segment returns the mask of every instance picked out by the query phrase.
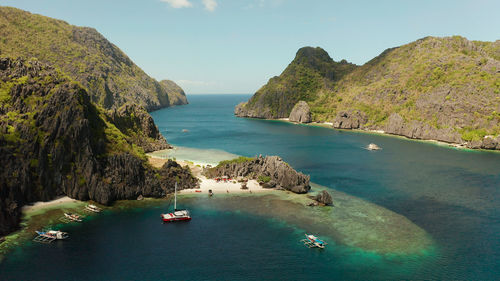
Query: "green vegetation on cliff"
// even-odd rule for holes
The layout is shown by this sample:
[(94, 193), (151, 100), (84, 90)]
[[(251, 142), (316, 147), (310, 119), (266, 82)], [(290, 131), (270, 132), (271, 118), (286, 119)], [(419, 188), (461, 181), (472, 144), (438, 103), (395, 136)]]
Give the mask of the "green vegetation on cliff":
[[(500, 135), (500, 52), (500, 41), (490, 42), (470, 41), (463, 37), (455, 36), (445, 38), (427, 37), (399, 47), (389, 49), (362, 66), (356, 67), (348, 64), (340, 72), (337, 67), (343, 63), (335, 63), (327, 54), (313, 56), (324, 63), (306, 64), (301, 62), (310, 58), (301, 49), (294, 60), (278, 78), (273, 78), (264, 86), (245, 104), (239, 106), (234, 110), (238, 116), (264, 118), (279, 118), (288, 117), (293, 106), (300, 100), (307, 101), (311, 109), (313, 121), (333, 122), (335, 127), (351, 129), (355, 128), (385, 130), (390, 133), (425, 139), (433, 138), (451, 142), (482, 140), (485, 135)], [(328, 79), (325, 69), (338, 70), (337, 79)]]
[[(176, 84), (167, 86), (150, 77), (133, 62), (117, 47), (111, 43), (93, 28), (72, 26), (66, 22), (8, 7), (0, 7), (0, 55), (4, 57), (8, 56), (13, 58), (21, 57), (28, 59), (33, 57), (57, 67), (87, 88), (92, 101), (107, 109), (119, 107), (127, 102), (131, 102), (142, 106), (149, 111), (176, 104), (183, 104), (187, 103), (184, 93)], [(0, 98), (4, 92), (0, 89)]]
[(301, 100), (308, 101), (312, 101), (318, 98), (323, 92), (333, 90), (335, 83), (348, 73), (355, 69), (355, 65), (345, 61), (338, 62), (334, 62), (324, 50), (320, 48), (305, 47), (300, 49), (297, 53), (295, 58), (288, 66), (279, 77), (274, 77), (254, 95), (244, 106), (251, 112), (249, 117), (268, 118), (280, 118), (287, 117), (295, 104)]
[(161, 197), (173, 190), (175, 181), (179, 181), (182, 188), (195, 188), (198, 183), (189, 170), (170, 160), (160, 169), (152, 167), (147, 161), (144, 151), (149, 146), (142, 146), (137, 137), (142, 133), (149, 137), (159, 136), (157, 129), (148, 113), (128, 105), (111, 112), (96, 105), (91, 101), (84, 87), (53, 67), (35, 60), (26, 61), (22, 59), (0, 58), (0, 88), (2, 92), (0, 103), (0, 176), (0, 236), (9, 233), (19, 225), (22, 206), (30, 202), (50, 200), (63, 195), (80, 200), (93, 200), (102, 204), (109, 204), (118, 199), (135, 199), (140, 195), (147, 197)]

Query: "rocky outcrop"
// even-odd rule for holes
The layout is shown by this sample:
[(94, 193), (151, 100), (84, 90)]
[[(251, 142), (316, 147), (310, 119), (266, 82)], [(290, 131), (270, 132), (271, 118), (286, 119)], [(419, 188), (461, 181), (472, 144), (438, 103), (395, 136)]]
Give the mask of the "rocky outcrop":
[(279, 156), (268, 156), (264, 157), (260, 156), (258, 157), (245, 159), (241, 158), (233, 160), (221, 162), (217, 167), (205, 169), (204, 174), (209, 178), (228, 176), (235, 178), (238, 177), (244, 177), (257, 180), (268, 188), (273, 188), (289, 190), (295, 193), (307, 193), (310, 189), (309, 177), (295, 170), (285, 162)]
[(293, 108), (289, 116), (289, 121), (300, 123), (310, 123), (312, 118), (311, 117), (311, 112), (307, 102), (303, 101), (299, 101)]
[(271, 119), (287, 117), (295, 104), (300, 100), (306, 101), (310, 107), (313, 118), (312, 122), (332, 122), (334, 128), (347, 129), (375, 130), (416, 139), (441, 141), (466, 146), (470, 148), (497, 149), (497, 139), (500, 135), (500, 105), (498, 84), (500, 64), (500, 40), (493, 42), (471, 41), (459, 36), (451, 37), (426, 37), (402, 46), (387, 49), (378, 56), (361, 66), (355, 66), (344, 61), (334, 62), (325, 51), (319, 48), (304, 47), (299, 50), (295, 58), (287, 67), (280, 76), (272, 78), (246, 102), (237, 106), (235, 114), (241, 117), (253, 117)]
[(334, 62), (326, 51), (318, 47), (304, 47), (298, 50), (294, 59), (281, 74), (270, 79), (267, 84), (260, 88), (250, 99), (247, 103), (239, 104), (235, 109), (235, 115), (239, 117), (264, 118), (267, 119), (288, 118), (294, 106), (301, 100), (309, 103), (317, 98), (318, 92), (322, 90), (329, 91), (333, 89), (336, 82), (349, 73), (354, 70), (357, 66), (346, 61)]
[(169, 80), (163, 80), (161, 81), (160, 82), (161, 86), (167, 91), (170, 105), (172, 106), (177, 105), (183, 105), (188, 104), (188, 101), (186, 96), (185, 93), (182, 88), (173, 81)]
[(276, 118), (273, 114), (269, 109), (270, 108), (260, 108), (262, 107), (252, 108), (250, 105), (249, 107), (247, 102), (242, 102), (235, 107), (234, 114), (239, 117), (253, 118), (264, 119), (272, 119)]
[(155, 124), (153, 118), (149, 115), (145, 109), (138, 105), (132, 104), (125, 104), (125, 105), (117, 109), (111, 111), (109, 114), (114, 125), (124, 134), (128, 136), (128, 141), (137, 145), (144, 149), (145, 152), (150, 152), (158, 150), (167, 149), (171, 147), (163, 136), (159, 131), (157, 126)]
[(362, 127), (367, 121), (367, 119), (366, 115), (362, 112), (358, 110), (355, 110), (351, 111), (342, 111), (338, 113), (333, 123), (333, 127), (335, 128), (342, 129), (358, 129)]
[(315, 199), (317, 202), (326, 206), (330, 206), (333, 205), (333, 200), (330, 194), (325, 190), (323, 190), (317, 195), (316, 195)]
[(398, 113), (393, 113), (388, 119), (387, 123), (384, 129), (384, 131), (390, 134), (399, 135), (414, 139), (435, 140), (451, 143), (463, 143), (460, 135), (456, 132), (449, 128), (438, 129), (431, 126), (425, 123), (413, 120), (408, 123), (404, 121), (402, 117)]
[[(109, 117), (106, 112), (93, 104), (86, 92), (79, 84), (71, 81), (53, 68), (36, 61), (0, 59), (0, 167), (0, 236), (17, 228), (20, 219), (22, 206), (33, 201), (46, 201), (62, 195), (81, 200), (92, 200), (104, 204), (110, 204), (117, 199), (135, 199), (140, 195), (148, 197), (160, 197), (173, 190), (174, 182), (178, 179), (180, 188), (195, 188), (198, 182), (189, 171), (170, 161), (160, 169), (155, 169), (149, 165), (143, 152), (133, 142), (129, 142), (130, 135), (126, 135), (120, 130), (127, 131), (128, 122), (113, 125), (113, 118)], [(123, 121), (123, 117), (117, 117), (117, 121)], [(127, 112), (137, 112), (129, 108)]]
[(497, 149), (495, 150), (500, 150), (500, 136), (495, 137), (493, 136), (485, 136), (483, 139), (479, 140), (475, 140), (468, 142), (467, 141), (466, 147), (473, 149), (485, 149), (492, 150)]
[(63, 21), (54, 19), (8, 7), (0, 7), (0, 39), (0, 49), (3, 56), (31, 58), (36, 58), (41, 61), (58, 67), (73, 79), (81, 83), (87, 90), (92, 101), (106, 109), (118, 108), (127, 103), (135, 103), (150, 111), (173, 105), (186, 104), (187, 100), (182, 90), (177, 85), (173, 86), (171, 82), (161, 83), (150, 77), (141, 69), (123, 52), (116, 46), (110, 42), (94, 28), (73, 26)]

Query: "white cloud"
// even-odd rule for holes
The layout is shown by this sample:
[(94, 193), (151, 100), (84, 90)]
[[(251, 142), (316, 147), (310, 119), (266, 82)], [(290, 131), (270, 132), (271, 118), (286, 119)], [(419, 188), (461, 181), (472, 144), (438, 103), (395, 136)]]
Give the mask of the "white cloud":
[(171, 7), (176, 8), (188, 8), (193, 6), (191, 2), (188, 1), (190, 0), (159, 0), (162, 2), (168, 3)]
[(218, 5), (216, 1), (214, 0), (202, 0), (203, 6), (204, 4), (205, 9), (211, 12), (213, 12), (216, 8)]

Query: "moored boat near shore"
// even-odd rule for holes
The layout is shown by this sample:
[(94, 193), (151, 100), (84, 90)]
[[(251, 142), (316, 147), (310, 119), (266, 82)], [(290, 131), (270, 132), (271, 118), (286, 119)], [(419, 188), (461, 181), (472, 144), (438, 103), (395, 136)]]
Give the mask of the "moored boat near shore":
[(177, 183), (175, 183), (174, 198), (174, 212), (163, 214), (161, 214), (161, 217), (164, 223), (165, 222), (186, 221), (192, 220), (191, 219), (190, 213), (188, 210), (184, 209), (179, 209), (179, 211), (176, 207), (176, 199)]
[(84, 209), (87, 211), (91, 212), (98, 213), (102, 211), (102, 209), (92, 204), (88, 204), (90, 205), (87, 205)]
[(69, 238), (69, 237), (68, 233), (57, 230), (50, 230), (46, 231), (36, 231), (37, 235), (33, 240), (34, 242), (45, 243), (50, 243), (54, 241), (55, 240), (63, 240)]

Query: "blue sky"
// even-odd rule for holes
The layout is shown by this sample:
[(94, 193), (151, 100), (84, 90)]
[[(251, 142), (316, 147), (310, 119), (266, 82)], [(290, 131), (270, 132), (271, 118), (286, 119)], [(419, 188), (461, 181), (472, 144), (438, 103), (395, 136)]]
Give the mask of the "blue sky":
[(250, 0), (89, 0), (82, 1), (70, 0), (1, 0), (0, 5), (11, 6), (52, 17), (62, 19), (74, 25), (94, 27), (122, 50), (140, 67), (147, 73), (158, 80), (167, 78), (175, 81), (183, 87), (187, 93), (253, 93), (275, 75), (279, 75), (292, 59), (299, 48), (305, 46), (321, 46), (336, 60), (346, 59), (357, 64), (363, 64), (387, 48), (404, 44), (426, 36), (442, 36), (461, 35), (473, 40), (493, 41), (500, 39), (500, 0), (480, 0), (466, 1), (458, 0), (380, 1)]

